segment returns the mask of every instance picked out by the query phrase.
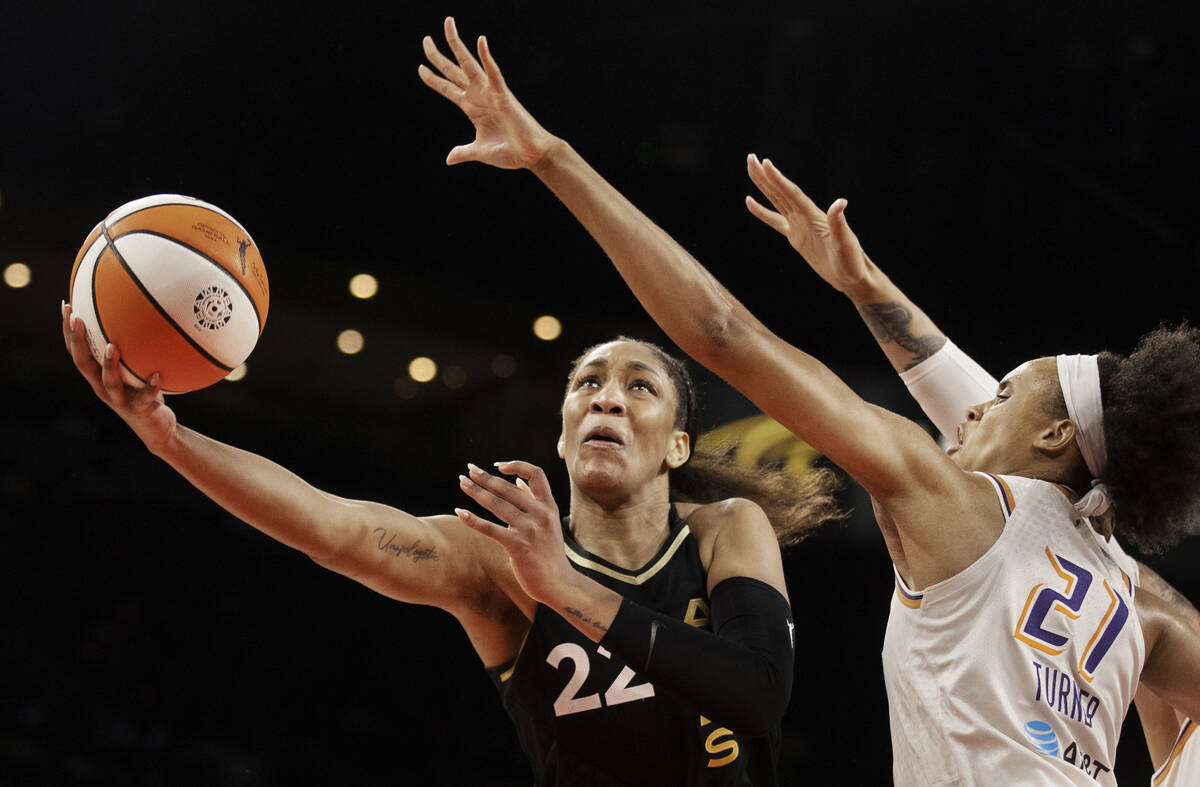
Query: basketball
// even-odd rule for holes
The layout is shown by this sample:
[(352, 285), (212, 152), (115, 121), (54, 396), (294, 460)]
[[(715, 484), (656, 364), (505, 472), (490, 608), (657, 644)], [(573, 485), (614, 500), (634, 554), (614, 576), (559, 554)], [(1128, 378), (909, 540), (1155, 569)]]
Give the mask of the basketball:
[(268, 282), (261, 255), (246, 229), (230, 215), (216, 206), (187, 196), (164, 194), (137, 199), (114, 210), (90, 232), (78, 253), (70, 276), (69, 291), (73, 311), (84, 323), (92, 356), (102, 362), (104, 349), (111, 341), (120, 351), (121, 374), (128, 384), (141, 388), (152, 373), (159, 372), (164, 393), (181, 393), (200, 389), (221, 380), (249, 356), (265, 324), (269, 300)]

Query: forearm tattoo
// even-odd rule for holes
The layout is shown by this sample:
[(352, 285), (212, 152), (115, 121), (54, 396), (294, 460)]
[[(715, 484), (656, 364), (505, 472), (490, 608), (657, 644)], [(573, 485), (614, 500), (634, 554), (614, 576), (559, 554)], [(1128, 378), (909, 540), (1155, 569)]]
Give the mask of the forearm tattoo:
[(1173, 607), (1187, 625), (1196, 632), (1200, 633), (1200, 613), (1187, 597), (1178, 591), (1155, 572), (1142, 564), (1139, 577), (1140, 584), (1160, 599)]
[(415, 563), (429, 560), (438, 562), (439, 558), (434, 547), (422, 548), (419, 539), (414, 541), (410, 544), (401, 544), (395, 543), (396, 534), (383, 528), (376, 528), (372, 531), (379, 534), (378, 545), (378, 550), (392, 552), (394, 557), (408, 557)]
[(913, 356), (911, 361), (905, 366), (905, 370), (910, 369), (933, 355), (945, 344), (946, 337), (933, 335), (918, 337), (912, 334), (910, 327), (913, 317), (912, 313), (900, 301), (882, 303), (866, 304), (858, 308), (862, 317), (876, 340), (881, 344), (894, 342)]
[(568, 607), (564, 607), (565, 611), (569, 614), (577, 618), (584, 623), (588, 624), (601, 631), (607, 632), (609, 630), (607, 626), (585, 615), (581, 610)]

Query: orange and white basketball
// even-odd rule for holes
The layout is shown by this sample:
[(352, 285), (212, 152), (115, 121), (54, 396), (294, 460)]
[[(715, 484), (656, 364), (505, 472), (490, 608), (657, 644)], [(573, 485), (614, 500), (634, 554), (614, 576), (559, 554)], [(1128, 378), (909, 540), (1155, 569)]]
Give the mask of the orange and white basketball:
[(261, 256), (249, 233), (232, 216), (215, 206), (187, 196), (164, 194), (137, 199), (116, 209), (90, 232), (78, 254), (70, 277), (70, 300), (74, 314), (84, 321), (92, 354), (99, 361), (108, 342), (119, 347), (123, 378), (131, 385), (141, 387), (153, 372), (160, 373), (163, 392), (179, 393), (200, 389), (221, 379), (248, 358), (264, 327), (269, 301), (269, 287)]

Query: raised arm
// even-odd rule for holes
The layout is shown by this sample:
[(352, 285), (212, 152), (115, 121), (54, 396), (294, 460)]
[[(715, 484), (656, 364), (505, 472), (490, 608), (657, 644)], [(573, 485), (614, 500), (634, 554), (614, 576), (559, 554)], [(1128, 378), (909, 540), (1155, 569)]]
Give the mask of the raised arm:
[[(971, 563), (995, 541), (1003, 522), (984, 480), (962, 473), (918, 425), (866, 402), (818, 360), (775, 336), (678, 244), (605, 181), (566, 142), (551, 135), (530, 116), (508, 89), (483, 37), (477, 43), (478, 60), (459, 38), (452, 19), (446, 21), (446, 35), (455, 60), (443, 56), (428, 37), (424, 47), (432, 68), (420, 66), (420, 79), (460, 108), (475, 126), (476, 140), (451, 150), (447, 163), (477, 161), (504, 168), (528, 168), (549, 187), (603, 248), (640, 302), (677, 345), (747, 395), (757, 405), (857, 479), (878, 500), (894, 510), (896, 522), (907, 539), (905, 549), (928, 555), (930, 581), (953, 574)], [(752, 158), (751, 173), (761, 188), (803, 194), (772, 167), (763, 168)], [(941, 523), (958, 522), (952, 536)]]
[(303, 552), (319, 564), (355, 580), (380, 593), (399, 600), (443, 608), (459, 618), (484, 662), (500, 663), (519, 647), (520, 627), (510, 625), (522, 606), (531, 614), (533, 608), (509, 570), (503, 549), (467, 528), (452, 516), (416, 517), (386, 505), (338, 497), (319, 490), (282, 467), (258, 455), (218, 442), (178, 424), (174, 412), (165, 404), (155, 374), (141, 391), (125, 385), (119, 374), (119, 350), (109, 344), (103, 365), (97, 363), (89, 352), (82, 322), (72, 317), (70, 306), (63, 304), (64, 340), (76, 366), (98, 397), (125, 421), (152, 453), (166, 462), (203, 493), (235, 516), (283, 544)]
[[(945, 437), (952, 440), (967, 408), (993, 397), (999, 382), (946, 337), (929, 316), (895, 285), (865, 253), (845, 217), (846, 200), (838, 199), (824, 214), (806, 198), (781, 201), (782, 212), (765, 207), (751, 196), (745, 197), (749, 212), (786, 237), (821, 278), (851, 300), (879, 345), (924, 412)], [(829, 238), (826, 244), (812, 244), (810, 226)], [(759, 167), (752, 157), (750, 164), (752, 175)]]

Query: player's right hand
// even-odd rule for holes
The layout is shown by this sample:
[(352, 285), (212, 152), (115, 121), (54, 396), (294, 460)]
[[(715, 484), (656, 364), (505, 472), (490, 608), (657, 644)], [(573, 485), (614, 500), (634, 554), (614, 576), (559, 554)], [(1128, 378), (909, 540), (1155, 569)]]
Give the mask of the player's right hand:
[(447, 165), (475, 161), (506, 169), (533, 168), (557, 142), (556, 138), (547, 132), (517, 100), (507, 86), (484, 37), (477, 39), (478, 61), (460, 38), (452, 17), (447, 17), (444, 25), (446, 39), (455, 60), (445, 57), (429, 35), (424, 38), (423, 47), (432, 69), (422, 64), (417, 73), (424, 83), (459, 107), (475, 127), (476, 137), (473, 142), (453, 148), (447, 158)]
[(158, 372), (150, 375), (147, 386), (140, 389), (127, 385), (122, 378), (119, 365), (120, 351), (112, 344), (107, 345), (103, 364), (97, 362), (90, 350), (83, 321), (73, 315), (71, 305), (63, 301), (62, 306), (62, 326), (65, 345), (77, 368), (96, 394), (126, 422), (153, 453), (160, 453), (174, 434), (177, 422), (174, 412), (165, 404)]

